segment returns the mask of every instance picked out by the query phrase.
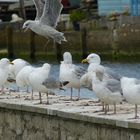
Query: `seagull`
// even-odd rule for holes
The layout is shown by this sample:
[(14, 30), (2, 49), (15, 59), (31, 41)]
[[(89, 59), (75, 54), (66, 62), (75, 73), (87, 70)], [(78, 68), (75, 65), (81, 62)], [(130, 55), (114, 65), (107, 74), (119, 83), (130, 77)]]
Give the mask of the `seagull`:
[[(16, 77), (17, 75), (20, 71), (20, 70), (26, 66), (30, 65), (31, 64), (26, 61), (20, 58), (14, 60), (11, 62), (15, 65), (9, 65), (9, 74), (8, 79), (12, 79), (13, 82), (16, 81)], [(17, 87), (17, 91), (19, 91), (19, 87)]]
[[(86, 59), (84, 59), (83, 58), (82, 63), (89, 63), (89, 65), (87, 71), (88, 72), (90, 73), (91, 72), (94, 70), (94, 66), (95, 68), (99, 65), (101, 65), (101, 59), (99, 55), (95, 53), (91, 53), (93, 54), (89, 54)], [(103, 66), (104, 68), (104, 73), (105, 73), (107, 77), (113, 78), (120, 81), (121, 77), (121, 76), (112, 70), (111, 68)], [(87, 73), (86, 72), (87, 75), (85, 77), (89, 78), (89, 82), (91, 82), (91, 78), (89, 73), (89, 77)]]
[[(27, 91), (28, 93), (28, 88), (30, 85), (29, 79), (29, 75), (32, 71), (36, 69), (36, 68), (30, 65), (28, 66), (26, 66), (21, 69), (18, 73), (16, 77), (16, 83), (18, 87), (27, 87)], [(33, 91), (32, 89), (31, 95), (31, 99), (33, 99)]]
[(101, 59), (99, 55), (94, 53), (90, 54), (89, 54), (86, 59), (84, 59), (83, 58), (82, 63), (89, 63), (89, 65), (87, 69), (87, 72), (82, 76), (80, 80), (81, 86), (83, 86), (91, 90), (92, 90), (92, 76), (91, 76), (93, 72), (94, 68), (94, 66), (102, 64), (101, 63)]
[(107, 106), (111, 104), (112, 105), (114, 105), (114, 114), (116, 114), (116, 104), (118, 104), (122, 103), (124, 99), (121, 88), (121, 84), (118, 80), (111, 77), (109, 77), (105, 74), (105, 70), (103, 66), (101, 65), (95, 65), (97, 66), (93, 68), (94, 73), (95, 72), (93, 76), (92, 74), (92, 88), (95, 93), (95, 94), (101, 101), (105, 103), (105, 114), (107, 114)]
[(42, 65), (44, 66), (35, 69), (34, 71), (29, 74), (29, 80), (30, 84), (33, 89), (33, 91), (35, 91), (39, 92), (39, 95), (40, 103), (42, 103), (41, 93), (46, 93), (47, 95), (47, 104), (49, 104), (48, 96), (48, 92), (49, 93), (51, 89), (60, 88), (58, 89), (63, 89), (63, 86), (67, 85), (70, 82), (68, 81), (61, 82), (61, 83), (49, 76), (50, 74), (51, 65), (47, 63), (46, 63), (44, 64)]
[(35, 20), (27, 20), (23, 25), (23, 29), (30, 29), (34, 32), (40, 35), (45, 37), (46, 38), (51, 38), (56, 42), (60, 44), (61, 44), (62, 41), (67, 41), (64, 36), (64, 33), (60, 32), (55, 29), (57, 25), (63, 6), (61, 3), (61, 0), (34, 0), (34, 2), (36, 9), (37, 12)]
[(12, 16), (12, 20), (9, 22), (19, 22), (24, 20), (16, 14), (14, 14), (16, 13), (12, 14), (11, 18)]
[(89, 65), (87, 69), (87, 72), (81, 77), (80, 82), (81, 86), (85, 88), (89, 88), (87, 89), (92, 90), (92, 75), (96, 74), (94, 73), (96, 72), (93, 72), (95, 66), (96, 68), (96, 65), (100, 65), (101, 63), (101, 59), (99, 55), (94, 53), (91, 54), (89, 54), (86, 59), (84, 59), (83, 58), (82, 63), (89, 63)]
[(12, 64), (13, 66), (13, 63), (9, 61), (10, 60), (6, 58), (2, 58), (0, 61), (0, 87), (2, 88), (1, 91), (2, 93), (4, 89), (4, 85), (6, 84), (9, 74), (9, 65)]
[(48, 95), (49, 89), (44, 86), (43, 83), (46, 79), (48, 79), (50, 72), (51, 65), (47, 63), (43, 64), (43, 66), (36, 69), (32, 72), (29, 74), (29, 82), (33, 90), (34, 91), (39, 92), (39, 95), (40, 103), (42, 103), (41, 93), (47, 93), (47, 104), (49, 104)]
[(140, 117), (137, 115), (137, 110), (138, 106), (140, 103), (140, 80), (139, 80), (135, 78), (122, 77), (121, 80), (121, 86), (123, 93), (124, 97), (125, 97), (127, 102), (131, 104), (134, 104), (135, 106), (135, 114), (134, 118), (136, 119)]
[[(82, 76), (80, 81), (81, 85), (82, 86), (87, 88), (91, 90), (92, 90), (93, 86), (92, 88), (93, 83), (92, 85), (93, 81), (92, 83), (93, 80), (92, 75), (95, 75), (95, 70), (98, 66), (101, 67), (101, 65), (104, 69), (104, 72), (103, 72), (106, 78), (107, 77), (109, 79), (113, 79), (117, 81), (119, 84), (121, 77), (121, 76), (117, 74), (111, 69), (107, 67), (102, 66), (101, 63), (101, 59), (99, 55), (95, 53), (91, 53), (93, 54), (89, 54), (86, 59), (84, 59), (83, 58), (82, 63), (86, 63), (85, 62), (89, 63), (88, 70), (87, 68), (87, 73)], [(104, 104), (102, 101), (103, 109), (104, 111)]]
[(85, 74), (86, 70), (83, 67), (74, 65), (73, 63), (72, 65), (72, 56), (70, 52), (65, 52), (63, 55), (63, 61), (61, 62), (60, 69), (59, 80), (62, 81), (69, 81), (69, 83), (65, 86), (71, 88), (71, 101), (72, 99), (72, 92), (73, 92), (72, 88), (74, 88), (78, 89), (78, 101), (80, 97), (80, 79), (83, 74)]
[(28, 62), (22, 59), (19, 58), (14, 60), (13, 59), (12, 64), (15, 64), (13, 65), (9, 65), (9, 77), (14, 78), (12, 79), (16, 79), (16, 77), (19, 71), (24, 67), (30, 65)]

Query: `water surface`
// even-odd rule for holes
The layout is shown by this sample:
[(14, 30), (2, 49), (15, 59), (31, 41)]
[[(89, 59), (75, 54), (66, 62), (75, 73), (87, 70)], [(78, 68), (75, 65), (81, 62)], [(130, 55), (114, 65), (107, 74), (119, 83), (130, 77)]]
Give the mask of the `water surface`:
[[(121, 75), (121, 76), (134, 77), (140, 79), (140, 63), (116, 63), (106, 62), (102, 62), (103, 65), (109, 67), (117, 73)], [(90, 91), (87, 89), (83, 89), (82, 87), (81, 92), (81, 97), (84, 98), (95, 98), (95, 96), (93, 92), (94, 91)], [(57, 64), (52, 64), (51, 71), (51, 76), (57, 78), (58, 80), (59, 76), (59, 66), (61, 65)], [(56, 94), (61, 95), (65, 95), (70, 96), (70, 89), (66, 89), (65, 91), (55, 90)], [(78, 94), (78, 90), (74, 89), (73, 94), (75, 96), (79, 95)], [(78, 65), (82, 66), (86, 68), (88, 67), (88, 64), (75, 64)], [(36, 67), (43, 65), (41, 64), (35, 64)], [(15, 86), (14, 87), (15, 89)]]
[[(105, 66), (109, 67), (117, 73), (121, 75), (122, 76), (132, 77), (139, 78), (140, 80), (140, 63), (117, 63), (103, 62), (102, 64)], [(93, 92), (88, 90), (89, 89), (83, 89), (82, 87), (81, 92), (81, 97), (84, 98), (95, 98), (95, 96)], [(58, 77), (59, 75), (59, 65), (55, 64), (56, 65), (52, 65), (51, 74), (53, 74), (53, 76)], [(62, 95), (70, 95), (70, 89), (65, 90), (67, 91), (57, 91), (57, 94)], [(82, 66), (86, 68), (89, 66), (86, 64), (75, 64), (78, 65)], [(78, 89), (77, 91), (75, 88), (74, 93), (73, 95), (76, 96), (78, 95)]]

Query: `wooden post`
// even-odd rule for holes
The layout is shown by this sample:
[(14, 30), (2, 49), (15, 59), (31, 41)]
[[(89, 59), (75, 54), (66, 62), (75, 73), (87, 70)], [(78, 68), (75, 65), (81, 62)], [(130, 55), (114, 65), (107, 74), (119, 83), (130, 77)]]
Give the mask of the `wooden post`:
[[(56, 50), (56, 55), (58, 63), (62, 60), (62, 48), (61, 44), (58, 43), (53, 40), (54, 41), (54, 45)], [(62, 30), (62, 26), (63, 25), (59, 24), (58, 23), (57, 30), (61, 32)]]
[(13, 42), (13, 32), (12, 27), (8, 26), (6, 28), (6, 36), (7, 46), (8, 54), (8, 58), (12, 59), (13, 57), (14, 59), (14, 55)]
[(56, 49), (57, 60), (59, 63), (62, 59), (62, 48), (60, 44), (59, 43), (55, 43)]
[(21, 16), (25, 21), (26, 19), (26, 14), (24, 4), (24, 0), (19, 0), (20, 6), (20, 10)]
[(116, 27), (114, 27), (114, 29), (112, 31), (112, 42), (113, 54), (115, 58), (119, 53), (118, 42), (119, 39), (118, 35), (118, 31)]
[(87, 38), (87, 33), (86, 28), (84, 28), (81, 30), (81, 34), (82, 46), (82, 58), (86, 58), (87, 56), (87, 50), (88, 52), (87, 47), (87, 40), (86, 36)]
[(32, 61), (35, 61), (36, 57), (35, 56), (36, 49), (35, 48), (35, 33), (31, 31), (30, 32), (30, 57)]

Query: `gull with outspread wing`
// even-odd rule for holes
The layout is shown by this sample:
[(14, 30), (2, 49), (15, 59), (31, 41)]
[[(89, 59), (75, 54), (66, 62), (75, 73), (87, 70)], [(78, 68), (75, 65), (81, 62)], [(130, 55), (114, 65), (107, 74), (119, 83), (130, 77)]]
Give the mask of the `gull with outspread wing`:
[(30, 29), (34, 32), (40, 35), (45, 37), (46, 38), (51, 38), (56, 42), (60, 44), (61, 44), (62, 41), (66, 41), (65, 36), (64, 38), (64, 33), (60, 32), (59, 31), (55, 29), (57, 25), (63, 6), (61, 3), (61, 0), (34, 0), (35, 8), (36, 6), (36, 11), (37, 11), (35, 20), (28, 20), (23, 24), (23, 28), (26, 29)]

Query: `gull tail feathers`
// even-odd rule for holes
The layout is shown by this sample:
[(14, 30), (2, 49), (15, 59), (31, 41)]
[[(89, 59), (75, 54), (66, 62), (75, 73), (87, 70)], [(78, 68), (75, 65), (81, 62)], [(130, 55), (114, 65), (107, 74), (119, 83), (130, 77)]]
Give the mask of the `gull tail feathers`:
[(66, 37), (65, 39), (64, 33), (60, 32), (57, 34), (56, 34), (54, 38), (55, 42), (59, 43), (60, 45), (62, 41), (67, 42)]

